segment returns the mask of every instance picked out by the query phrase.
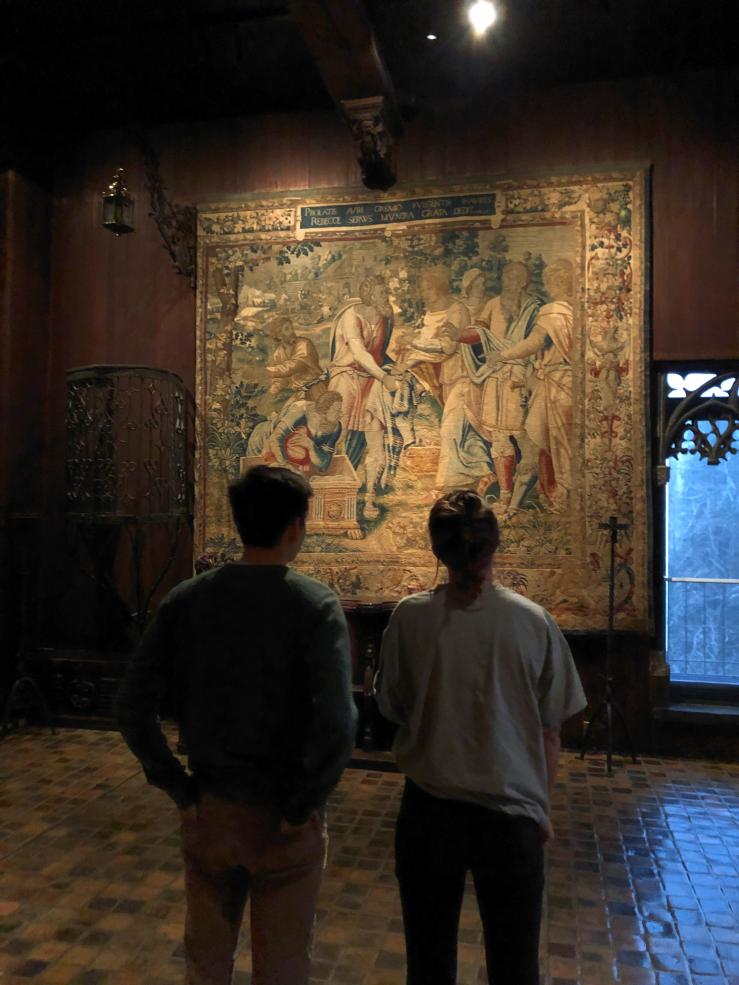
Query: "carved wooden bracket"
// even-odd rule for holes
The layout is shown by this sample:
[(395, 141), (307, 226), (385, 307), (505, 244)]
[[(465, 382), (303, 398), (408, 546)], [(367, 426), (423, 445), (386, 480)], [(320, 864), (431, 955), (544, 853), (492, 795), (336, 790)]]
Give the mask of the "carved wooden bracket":
[(143, 142), (143, 148), (146, 184), (150, 198), (150, 216), (154, 218), (164, 243), (165, 248), (169, 254), (177, 273), (187, 277), (193, 290), (196, 286), (196, 233), (197, 211), (194, 205), (173, 203), (167, 196), (165, 186), (161, 176), (158, 157), (148, 142)]
[(401, 122), (392, 81), (377, 46), (373, 30), (363, 4), (358, 0), (291, 0), (291, 13), (299, 27), (329, 93), (348, 120), (355, 141), (363, 182), (367, 188), (386, 190), (396, 183), (393, 142), (401, 133)]
[(394, 137), (389, 124), (385, 96), (375, 96), (359, 99), (341, 100), (341, 104), (350, 126), (354, 140), (363, 183), (367, 188), (385, 191), (397, 182), (397, 170), (395, 164)]

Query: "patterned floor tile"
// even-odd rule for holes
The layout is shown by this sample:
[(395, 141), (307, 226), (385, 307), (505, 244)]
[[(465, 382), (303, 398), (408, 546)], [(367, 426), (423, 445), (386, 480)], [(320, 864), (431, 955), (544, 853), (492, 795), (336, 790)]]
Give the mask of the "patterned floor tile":
[[(542, 981), (548, 985), (739, 985), (739, 766), (647, 758), (636, 765), (618, 760), (613, 778), (606, 777), (602, 757), (565, 754), (552, 811), (557, 837), (549, 851), (541, 953)], [(36, 982), (46, 985), (176, 985), (183, 977), (182, 943), (183, 903), (177, 818), (162, 794), (148, 787), (117, 734), (67, 730), (55, 736), (29, 729), (3, 741), (0, 754), (0, 985)], [(388, 755), (371, 754), (357, 759), (331, 798), (329, 863), (322, 889), (312, 982), (333, 985), (403, 985), (404, 943), (392, 859), (393, 829), (403, 778), (387, 769)], [(458, 981), (463, 985), (485, 982), (481, 929), (473, 892), (467, 887), (461, 920)], [(249, 985), (251, 964), (248, 928), (244, 926), (233, 985)]]

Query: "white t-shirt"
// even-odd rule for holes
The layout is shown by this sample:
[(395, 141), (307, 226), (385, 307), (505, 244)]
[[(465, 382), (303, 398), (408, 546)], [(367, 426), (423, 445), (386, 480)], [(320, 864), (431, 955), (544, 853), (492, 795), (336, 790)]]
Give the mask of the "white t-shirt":
[(541, 823), (548, 813), (547, 778), (542, 729), (557, 726), (584, 707), (587, 702), (567, 643), (551, 616), (541, 606), (501, 586), (485, 584), (478, 599), (464, 608), (447, 605), (445, 589), (411, 595), (397, 604), (384, 635), (375, 692), (382, 715), (399, 725), (393, 747), (400, 770), (431, 795), (476, 803), (491, 809), (528, 816)]

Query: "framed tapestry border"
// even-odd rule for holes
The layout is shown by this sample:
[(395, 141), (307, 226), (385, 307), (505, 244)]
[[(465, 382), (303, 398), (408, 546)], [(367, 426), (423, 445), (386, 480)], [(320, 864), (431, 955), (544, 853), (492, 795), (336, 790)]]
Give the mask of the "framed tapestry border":
[(199, 207), (196, 389), (200, 420), (196, 469), (196, 553), (234, 554), (238, 550), (224, 498), (227, 481), (256, 461), (286, 463), (309, 474), (316, 492), (302, 569), (331, 584), (344, 599), (384, 602), (432, 585), (438, 574), (424, 537), (428, 505), (440, 491), (459, 485), (479, 489), (498, 514), (503, 538), (496, 569), (499, 581), (543, 603), (568, 630), (603, 630), (606, 622), (608, 549), (598, 524), (614, 514), (630, 526), (618, 550), (617, 628), (648, 632), (651, 621), (651, 534), (647, 389), (648, 171), (640, 166), (621, 166), (585, 172), (422, 183), (376, 195), (362, 189), (322, 189), (264, 194)]

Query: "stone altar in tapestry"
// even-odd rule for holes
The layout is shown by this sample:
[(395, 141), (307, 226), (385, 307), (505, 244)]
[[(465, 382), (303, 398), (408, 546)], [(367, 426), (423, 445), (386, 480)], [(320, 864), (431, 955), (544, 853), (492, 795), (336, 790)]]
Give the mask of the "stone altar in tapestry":
[(502, 542), (497, 561), (497, 579), (548, 607), (565, 629), (602, 629), (607, 625), (609, 540), (598, 525), (614, 513), (630, 527), (619, 543), (616, 599), (619, 628), (646, 629), (649, 617), (645, 355), (645, 175), (632, 171), (413, 187), (382, 196), (360, 190), (289, 193), (203, 207), (199, 211), (197, 384), (200, 424), (197, 476), (196, 552), (236, 557), (240, 549), (228, 510), (226, 483), (255, 463), (278, 463), (308, 475), (315, 491), (300, 569), (333, 586), (342, 599), (386, 601), (433, 585), (438, 575), (425, 530), (429, 506), (442, 491), (474, 487), (491, 504), (501, 523)]

